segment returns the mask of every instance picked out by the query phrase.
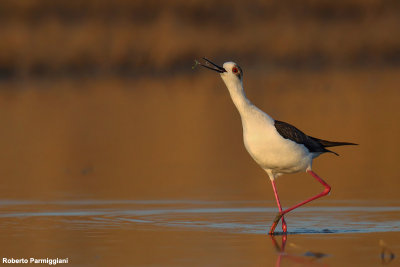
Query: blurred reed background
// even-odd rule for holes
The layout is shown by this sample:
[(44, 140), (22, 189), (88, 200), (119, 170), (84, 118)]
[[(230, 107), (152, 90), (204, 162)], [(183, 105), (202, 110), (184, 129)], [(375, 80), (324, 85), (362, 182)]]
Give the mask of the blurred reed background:
[[(293, 124), (310, 135), (331, 140), (357, 142), (360, 146), (334, 149), (342, 156), (323, 155), (314, 162), (314, 170), (333, 186), (330, 200), (357, 199), (398, 200), (399, 175), (400, 101), (400, 2), (367, 0), (332, 1), (325, 0), (279, 1), (222, 1), (178, 0), (166, 1), (136, 0), (14, 1), (2, 0), (0, 4), (0, 198), (20, 199), (106, 198), (119, 199), (224, 199), (274, 200), (267, 176), (253, 161), (243, 147), (240, 120), (223, 83), (216, 73), (191, 68), (194, 59), (206, 56), (218, 63), (233, 60), (244, 68), (244, 82), (248, 97), (259, 107), (274, 117)], [(283, 199), (294, 202), (321, 190), (309, 175), (299, 174), (281, 177), (277, 183)]]

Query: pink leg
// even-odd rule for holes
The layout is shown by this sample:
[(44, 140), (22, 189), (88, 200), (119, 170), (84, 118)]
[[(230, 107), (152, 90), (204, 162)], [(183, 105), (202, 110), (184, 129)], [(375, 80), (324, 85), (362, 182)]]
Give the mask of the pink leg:
[[(276, 187), (275, 182), (274, 180), (271, 180), (272, 185), (274, 193), (278, 207), (279, 211), (279, 215), (280, 214), (282, 213), (282, 209), (279, 198)], [(272, 226), (271, 227), (269, 234), (273, 234), (274, 231), (276, 227), (279, 222), (279, 220), (275, 220)], [(283, 217), (281, 215), (282, 219), (282, 229), (285, 234), (287, 231), (287, 226), (285, 221)], [(280, 217), (279, 218), (280, 220)]]
[[(276, 226), (282, 216), (291, 211), (305, 204), (323, 196), (327, 195), (331, 191), (331, 187), (317, 175), (317, 174), (310, 170), (306, 171), (313, 176), (316, 180), (322, 184), (325, 188), (321, 193), (298, 204), (282, 212), (280, 208), (280, 212), (276, 217), (269, 233), (269, 234), (273, 234)], [(274, 183), (273, 184), (274, 191), (278, 202), (280, 201), (277, 197), (277, 195)]]

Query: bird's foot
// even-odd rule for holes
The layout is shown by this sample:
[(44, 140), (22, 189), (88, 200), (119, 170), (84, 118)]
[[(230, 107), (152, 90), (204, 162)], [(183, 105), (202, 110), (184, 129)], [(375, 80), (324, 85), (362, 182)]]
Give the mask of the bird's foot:
[(287, 233), (287, 225), (285, 221), (284, 217), (282, 217), (282, 229), (284, 233)]
[[(274, 233), (275, 229), (283, 215), (283, 214), (279, 212), (276, 216), (270, 229), (269, 234), (270, 235), (274, 235)], [(283, 217), (282, 222), (282, 228), (285, 233), (287, 227)]]

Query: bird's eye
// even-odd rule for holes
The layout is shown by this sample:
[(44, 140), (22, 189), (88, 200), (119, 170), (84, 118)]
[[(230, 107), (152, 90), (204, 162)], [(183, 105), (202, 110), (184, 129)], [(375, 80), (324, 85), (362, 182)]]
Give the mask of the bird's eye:
[(238, 73), (238, 68), (237, 67), (233, 67), (232, 70), (233, 73)]

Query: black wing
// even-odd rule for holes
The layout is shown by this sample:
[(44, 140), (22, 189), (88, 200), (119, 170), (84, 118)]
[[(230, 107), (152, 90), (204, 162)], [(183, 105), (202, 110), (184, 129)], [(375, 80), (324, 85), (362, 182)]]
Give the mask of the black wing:
[(338, 154), (332, 151), (326, 149), (322, 142), (320, 141), (325, 141), (319, 139), (308, 136), (301, 131), (295, 127), (287, 123), (281, 121), (275, 120), (275, 124), (274, 122), (275, 127), (278, 132), (282, 137), (303, 145), (311, 152), (318, 152), (322, 153), (326, 152), (330, 152), (335, 154), (338, 155)]

